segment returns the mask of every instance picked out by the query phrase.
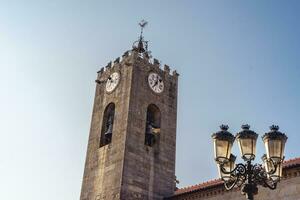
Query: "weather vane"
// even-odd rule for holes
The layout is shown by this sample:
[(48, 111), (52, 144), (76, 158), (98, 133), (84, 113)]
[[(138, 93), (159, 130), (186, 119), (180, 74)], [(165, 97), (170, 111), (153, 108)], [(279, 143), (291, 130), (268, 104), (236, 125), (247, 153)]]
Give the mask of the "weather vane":
[(150, 53), (152, 52), (148, 51), (148, 41), (145, 41), (143, 35), (143, 31), (145, 27), (148, 23), (147, 21), (143, 20), (138, 23), (141, 29), (140, 35), (138, 40), (133, 43), (133, 50), (137, 51), (138, 53), (142, 53), (146, 56), (145, 57), (149, 58), (151, 57)]
[(142, 37), (143, 31), (143, 30), (148, 23), (148, 22), (143, 19), (139, 24), (139, 25), (141, 28), (141, 33), (140, 37)]

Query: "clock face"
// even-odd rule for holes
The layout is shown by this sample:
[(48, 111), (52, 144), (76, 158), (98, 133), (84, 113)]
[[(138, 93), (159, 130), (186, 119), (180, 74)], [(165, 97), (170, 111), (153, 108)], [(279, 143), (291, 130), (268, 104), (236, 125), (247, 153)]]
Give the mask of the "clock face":
[(148, 83), (150, 87), (155, 93), (159, 93), (163, 92), (164, 86), (163, 80), (160, 75), (156, 74), (158, 73), (151, 72), (148, 76)]
[(117, 72), (115, 72), (111, 74), (108, 78), (106, 82), (106, 91), (108, 92), (112, 92), (117, 86), (120, 80), (120, 74)]

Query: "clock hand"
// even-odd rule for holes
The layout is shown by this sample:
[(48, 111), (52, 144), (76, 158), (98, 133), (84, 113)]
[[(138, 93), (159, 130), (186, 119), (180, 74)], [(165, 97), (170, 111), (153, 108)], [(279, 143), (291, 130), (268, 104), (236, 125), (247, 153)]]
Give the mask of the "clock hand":
[(154, 85), (153, 86), (153, 87), (157, 85), (158, 84), (158, 80), (156, 80)]

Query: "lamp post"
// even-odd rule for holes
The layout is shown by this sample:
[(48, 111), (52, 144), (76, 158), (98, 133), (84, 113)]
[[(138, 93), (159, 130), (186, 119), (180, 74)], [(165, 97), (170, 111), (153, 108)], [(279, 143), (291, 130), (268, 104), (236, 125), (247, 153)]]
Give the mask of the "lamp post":
[[(220, 125), (221, 130), (218, 132), (213, 134), (212, 136), (214, 143), (215, 160), (218, 167), (219, 173), (226, 189), (230, 190), (235, 187), (240, 187), (243, 195), (246, 195), (247, 200), (253, 200), (258, 191), (258, 185), (269, 188), (273, 190), (276, 189), (277, 184), (280, 180), (282, 175), (282, 165), (284, 158), (284, 148), (287, 140), (287, 136), (279, 131), (279, 127), (274, 125), (270, 126), (270, 132), (264, 134), (262, 138), (266, 149), (266, 154), (262, 156), (263, 164), (253, 164), (256, 154), (256, 143), (258, 134), (251, 130), (249, 125), (242, 125), (242, 130), (237, 133), (235, 137), (228, 131), (228, 125)], [(235, 139), (236, 139), (240, 150), (241, 156), (245, 163), (241, 163), (235, 164), (236, 156), (230, 153)]]

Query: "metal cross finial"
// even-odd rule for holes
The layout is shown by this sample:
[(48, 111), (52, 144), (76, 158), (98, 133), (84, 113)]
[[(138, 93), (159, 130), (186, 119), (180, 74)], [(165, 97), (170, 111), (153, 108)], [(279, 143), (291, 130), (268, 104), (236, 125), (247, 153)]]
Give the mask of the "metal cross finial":
[(143, 30), (148, 23), (148, 22), (143, 19), (139, 24), (139, 25), (141, 28), (141, 33), (140, 37), (142, 37), (143, 31)]

